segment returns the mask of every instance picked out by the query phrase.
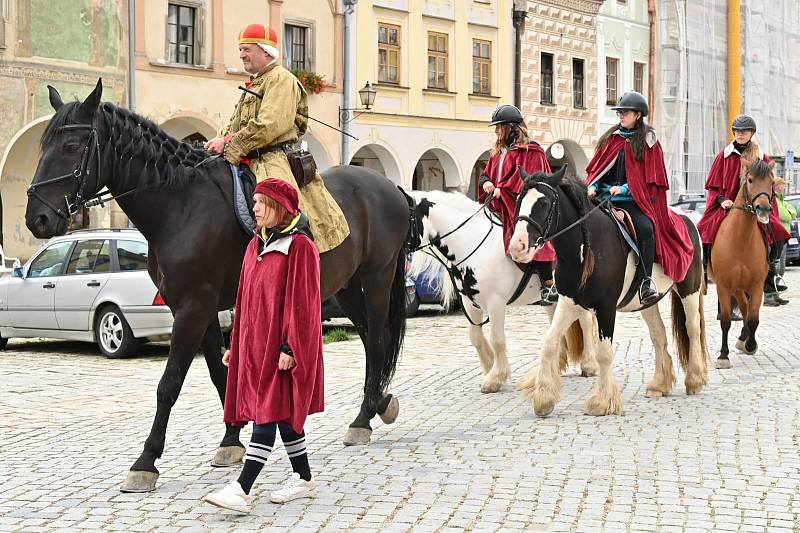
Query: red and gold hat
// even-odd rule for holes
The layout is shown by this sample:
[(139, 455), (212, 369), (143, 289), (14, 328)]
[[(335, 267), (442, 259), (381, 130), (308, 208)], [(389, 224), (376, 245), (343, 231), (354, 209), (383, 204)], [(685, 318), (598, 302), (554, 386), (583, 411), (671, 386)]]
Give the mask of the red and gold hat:
[(290, 184), (282, 180), (274, 178), (267, 178), (257, 184), (253, 194), (259, 193), (263, 194), (271, 198), (286, 209), (290, 213), (294, 215), (299, 211), (299, 200), (297, 190)]
[(263, 24), (249, 24), (242, 29), (239, 34), (238, 44), (256, 44), (273, 57), (277, 58), (279, 54), (277, 49), (278, 39), (277, 32), (273, 29)]

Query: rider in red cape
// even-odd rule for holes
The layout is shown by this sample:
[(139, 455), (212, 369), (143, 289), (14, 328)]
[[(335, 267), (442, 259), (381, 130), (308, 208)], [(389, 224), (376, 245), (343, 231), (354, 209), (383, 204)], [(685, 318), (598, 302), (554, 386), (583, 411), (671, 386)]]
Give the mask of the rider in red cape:
[(245, 457), (245, 463), (239, 478), (219, 491), (207, 495), (204, 500), (214, 505), (242, 513), (249, 513), (253, 497), (250, 490), (273, 448), (278, 430), (294, 471), (283, 488), (269, 494), (271, 502), (280, 503), (316, 494), (316, 485), (312, 478), (306, 451), (304, 427), (307, 415), (324, 411), (319, 255), (314, 243), (307, 218), (300, 212), (297, 190), (284, 180), (269, 178), (257, 184), (254, 193), (254, 212), (258, 228), (245, 253), (240, 276), (230, 350), (225, 353), (222, 362), (228, 366), (226, 395), (224, 403), (224, 421), (236, 425), (253, 422), (253, 435)]
[[(704, 264), (707, 269), (711, 249), (720, 225), (734, 203), (745, 171), (741, 160), (752, 162), (759, 160), (769, 163), (769, 158), (752, 138), (757, 128), (755, 120), (747, 114), (736, 117), (732, 125), (734, 140), (718, 154), (709, 172), (705, 186), (707, 190), (706, 209), (698, 226), (704, 249)], [(786, 290), (785, 282), (780, 276), (776, 276), (777, 266), (785, 243), (791, 236), (782, 225), (778, 214), (777, 203), (773, 200), (773, 210), (767, 226), (758, 224), (769, 246), (769, 272), (765, 285), (765, 292), (769, 293)]]
[[(620, 208), (628, 207), (637, 230), (643, 266), (646, 276), (639, 293), (643, 304), (656, 300), (658, 296), (650, 280), (653, 260), (661, 265), (666, 275), (677, 282), (683, 281), (693, 257), (693, 249), (687, 229), (679, 215), (668, 208), (666, 196), (669, 185), (662, 148), (653, 130), (643, 122), (649, 110), (645, 97), (633, 90), (623, 95), (615, 108), (620, 116), (620, 124), (613, 127), (600, 139), (597, 150), (586, 170), (590, 194), (608, 195), (612, 202), (620, 201)], [(654, 243), (649, 253), (643, 241), (648, 232), (652, 232)], [(646, 219), (635, 212), (637, 208)], [(637, 142), (641, 153), (636, 153)]]
[[(479, 202), (484, 203), (491, 195), (490, 210), (500, 215), (503, 226), (503, 236), (504, 248), (507, 256), (509, 243), (514, 231), (517, 196), (524, 186), (518, 168), (523, 168), (529, 175), (538, 172), (551, 172), (545, 153), (538, 143), (529, 141), (524, 119), (519, 109), (512, 105), (502, 105), (494, 112), (490, 126), (494, 126), (497, 139), (491, 156), (479, 181)], [(534, 257), (533, 264), (542, 284), (542, 305), (548, 305), (557, 301), (557, 295), (552, 275), (552, 263), (557, 258), (552, 244), (547, 243)]]

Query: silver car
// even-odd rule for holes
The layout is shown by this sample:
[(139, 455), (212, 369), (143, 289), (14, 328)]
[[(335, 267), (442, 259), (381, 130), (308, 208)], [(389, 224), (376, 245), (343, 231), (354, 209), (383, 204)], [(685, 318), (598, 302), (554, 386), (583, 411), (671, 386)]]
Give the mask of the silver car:
[[(41, 337), (94, 342), (108, 358), (130, 357), (146, 340), (164, 340), (172, 333), (173, 317), (147, 273), (148, 244), (140, 232), (132, 229), (83, 230), (50, 239), (27, 263), (0, 278), (0, 348), (4, 348), (9, 338), (22, 337)], [(231, 312), (221, 312), (219, 316), (222, 327), (226, 329), (231, 326)]]

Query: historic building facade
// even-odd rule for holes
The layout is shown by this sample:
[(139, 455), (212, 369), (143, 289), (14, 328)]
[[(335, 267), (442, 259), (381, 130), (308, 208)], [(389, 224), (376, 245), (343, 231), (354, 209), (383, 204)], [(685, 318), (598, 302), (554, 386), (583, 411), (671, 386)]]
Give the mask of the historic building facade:
[(352, 57), (355, 67), (351, 85), (356, 103), (355, 92), (368, 81), (377, 89), (373, 112), (361, 114), (350, 123), (350, 132), (360, 140), (350, 142), (349, 162), (373, 168), (405, 188), (459, 190), (474, 194), (476, 177), (483, 169), (493, 142), (493, 130), (487, 126), (492, 113), (500, 103), (511, 103), (513, 95), (513, 33), (511, 0), (454, 1), (450, 0), (359, 0), (354, 11)]
[(529, 0), (524, 4), (527, 10), (522, 43), (521, 104), (531, 138), (539, 143), (546, 149), (551, 166), (555, 168), (568, 164), (579, 175), (583, 175), (597, 139), (598, 118), (597, 103), (598, 96), (597, 71), (597, 14), (603, 0)]

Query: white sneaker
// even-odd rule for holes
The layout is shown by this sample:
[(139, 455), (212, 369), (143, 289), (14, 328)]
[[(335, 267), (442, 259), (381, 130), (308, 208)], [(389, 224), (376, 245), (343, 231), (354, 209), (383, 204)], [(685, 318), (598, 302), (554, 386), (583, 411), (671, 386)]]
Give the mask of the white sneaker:
[(270, 501), (274, 503), (285, 503), (295, 499), (302, 498), (313, 497), (316, 493), (316, 485), (313, 479), (308, 481), (302, 480), (298, 473), (294, 473), (287, 480), (282, 488), (272, 492), (270, 495)]
[(237, 512), (243, 514), (249, 514), (251, 511), (251, 506), (254, 496), (245, 494), (238, 481), (234, 480), (219, 491), (211, 493), (203, 497), (203, 501), (219, 507)]

